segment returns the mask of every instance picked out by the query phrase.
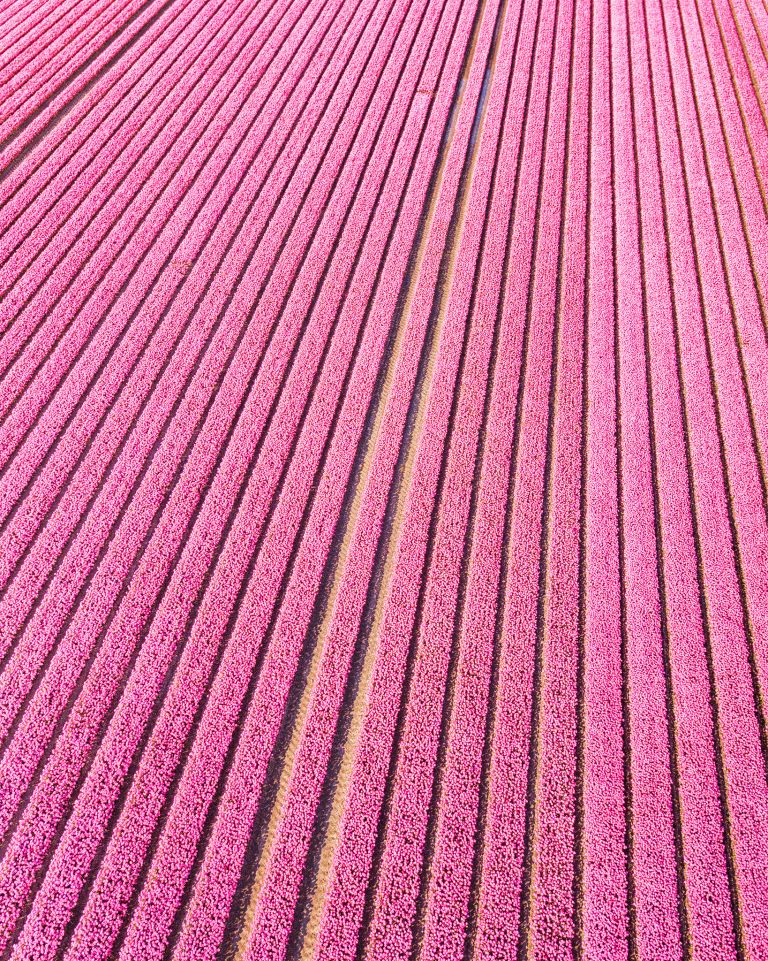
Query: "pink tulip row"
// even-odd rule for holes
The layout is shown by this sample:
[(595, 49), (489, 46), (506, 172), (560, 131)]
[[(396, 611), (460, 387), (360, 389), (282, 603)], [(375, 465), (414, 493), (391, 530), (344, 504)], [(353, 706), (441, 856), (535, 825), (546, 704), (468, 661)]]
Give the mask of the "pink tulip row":
[[(168, 290), (163, 292), (165, 299), (160, 298), (160, 303), (159, 307), (165, 310), (168, 302), (167, 298), (171, 297), (175, 291), (179, 287), (180, 281), (177, 271), (172, 269), (168, 272), (170, 276), (169, 282), (174, 284)], [(239, 165), (235, 167), (234, 173), (242, 180), (248, 168), (245, 164), (252, 162), (252, 156), (246, 154), (245, 157), (239, 158)], [(194, 253), (195, 246), (199, 246), (201, 242), (207, 235), (203, 233), (202, 238), (198, 237), (196, 230), (193, 237), (189, 239), (192, 245), (188, 245), (186, 248), (182, 248), (181, 253)], [(219, 210), (227, 211), (227, 197), (218, 186), (214, 195), (214, 199), (224, 198), (219, 201), (223, 204), (223, 208), (219, 208), (214, 205), (214, 214)], [(264, 159), (271, 159), (271, 163), (267, 170), (271, 168), (275, 161), (275, 149), (274, 140), (270, 144), (270, 151)], [(205, 290), (206, 275), (204, 275), (201, 284), (198, 280), (198, 286), (193, 293), (199, 295), (201, 290)], [(198, 221), (198, 226), (204, 227), (211, 221), (203, 219), (202, 222)], [(238, 221), (234, 216), (229, 221), (232, 225), (233, 230)], [(167, 246), (164, 251), (161, 247), (160, 254), (172, 252), (173, 248), (168, 249)], [(262, 217), (266, 219), (270, 208), (266, 208), (262, 213)], [(276, 201), (279, 196), (279, 190), (275, 190), (272, 194)], [(227, 235), (223, 234), (223, 240), (227, 240)], [(240, 210), (240, 220), (242, 223), (242, 213)], [(281, 147), (278, 140), (277, 148)], [(128, 305), (130, 310), (130, 300)], [(215, 179), (212, 183), (216, 184)], [(256, 196), (259, 196), (258, 191)], [(204, 193), (203, 197), (207, 196)], [(205, 215), (210, 217), (210, 214)], [(249, 129), (246, 127), (246, 131)], [(210, 277), (210, 274), (206, 276)], [(231, 232), (229, 236), (231, 237)]]
[[(4, 57), (7, 51), (12, 49), (14, 41), (22, 34), (30, 44), (34, 38), (35, 27), (50, 19), (54, 12), (51, 4), (42, 3), (39, 7), (32, 9), (24, 9), (24, 4), (19, 0), (11, 0), (3, 4), (2, 8), (7, 26), (7, 31), (0, 42), (0, 57)], [(78, 0), (69, 0), (69, 4), (64, 3), (58, 13), (63, 14)], [(19, 54), (13, 52), (9, 55), (11, 59)]]

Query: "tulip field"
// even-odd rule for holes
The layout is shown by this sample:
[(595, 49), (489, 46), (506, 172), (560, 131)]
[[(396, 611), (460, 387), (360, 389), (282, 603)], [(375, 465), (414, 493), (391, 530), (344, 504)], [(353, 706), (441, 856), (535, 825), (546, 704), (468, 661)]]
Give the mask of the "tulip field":
[(0, 961), (768, 961), (768, 0), (0, 0)]

